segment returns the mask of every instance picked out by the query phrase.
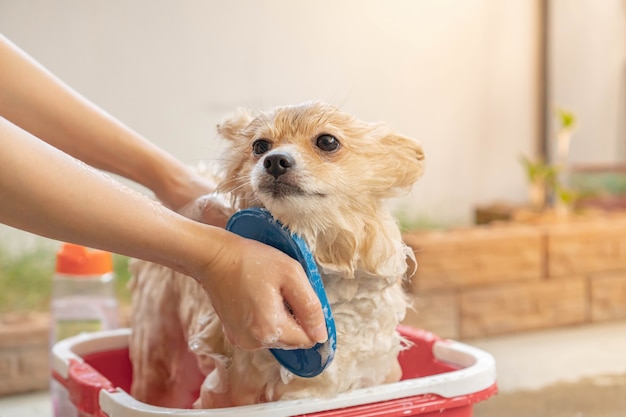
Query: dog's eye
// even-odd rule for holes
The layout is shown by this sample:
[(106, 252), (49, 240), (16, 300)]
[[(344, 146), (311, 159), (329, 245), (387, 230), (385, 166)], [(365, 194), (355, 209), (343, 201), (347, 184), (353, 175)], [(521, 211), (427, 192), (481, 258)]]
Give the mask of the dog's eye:
[(264, 139), (259, 139), (255, 141), (254, 141), (252, 145), (252, 149), (254, 154), (258, 156), (263, 154), (267, 152), (272, 148), (272, 143)]
[(333, 152), (340, 148), (340, 143), (337, 138), (331, 135), (327, 134), (321, 134), (316, 140), (316, 146), (323, 151), (328, 152)]

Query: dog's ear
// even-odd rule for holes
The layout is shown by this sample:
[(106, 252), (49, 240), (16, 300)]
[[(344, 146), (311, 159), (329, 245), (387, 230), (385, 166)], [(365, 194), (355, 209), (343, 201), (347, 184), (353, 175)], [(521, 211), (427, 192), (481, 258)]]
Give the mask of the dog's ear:
[(390, 132), (381, 139), (381, 143), (386, 151), (383, 154), (389, 159), (386, 166), (392, 169), (389, 176), (394, 179), (393, 187), (399, 189), (406, 189), (411, 187), (422, 175), (424, 171), (425, 161), (424, 151), (420, 143), (416, 139)]
[(217, 130), (220, 135), (226, 139), (234, 141), (241, 136), (241, 131), (248, 126), (254, 117), (248, 109), (242, 108), (238, 108), (235, 112), (223, 118), (221, 122), (217, 125)]

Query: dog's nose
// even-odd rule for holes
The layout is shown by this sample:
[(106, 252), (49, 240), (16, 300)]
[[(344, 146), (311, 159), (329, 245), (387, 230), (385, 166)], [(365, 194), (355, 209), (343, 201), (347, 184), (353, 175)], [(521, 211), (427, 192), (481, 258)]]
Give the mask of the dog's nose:
[(275, 179), (286, 173), (295, 163), (295, 161), (291, 155), (284, 153), (276, 153), (267, 156), (264, 161), (263, 165), (267, 173), (271, 174)]

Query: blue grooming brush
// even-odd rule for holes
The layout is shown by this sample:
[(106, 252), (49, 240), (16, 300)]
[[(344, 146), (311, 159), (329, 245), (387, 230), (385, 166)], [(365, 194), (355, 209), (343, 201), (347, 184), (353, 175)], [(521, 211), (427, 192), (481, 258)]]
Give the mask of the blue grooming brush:
[(290, 232), (265, 209), (257, 208), (248, 208), (235, 213), (228, 221), (226, 229), (243, 237), (255, 240), (269, 245), (285, 253), (294, 259), (300, 262), (309, 280), (321, 303), (326, 323), (327, 332), (329, 337), (325, 343), (317, 343), (313, 348), (289, 350), (273, 348), (269, 350), (280, 364), (295, 375), (310, 378), (318, 375), (331, 363), (335, 353), (336, 345), (336, 329), (331, 310), (316, 263), (308, 247), (302, 238)]

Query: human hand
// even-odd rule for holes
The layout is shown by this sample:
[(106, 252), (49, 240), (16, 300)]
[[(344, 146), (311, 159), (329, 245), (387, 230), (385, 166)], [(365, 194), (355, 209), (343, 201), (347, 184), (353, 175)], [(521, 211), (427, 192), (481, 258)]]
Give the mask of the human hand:
[[(222, 242), (223, 246), (205, 272), (206, 279), (199, 280), (209, 295), (213, 306), (221, 320), (228, 339), (236, 346), (249, 350), (265, 348), (307, 348), (327, 340), (326, 326), (320, 302), (312, 288), (300, 264), (280, 251), (269, 246), (252, 240), (243, 238), (227, 232), (229, 237)], [(285, 303), (289, 305), (291, 312), (287, 309)]]

